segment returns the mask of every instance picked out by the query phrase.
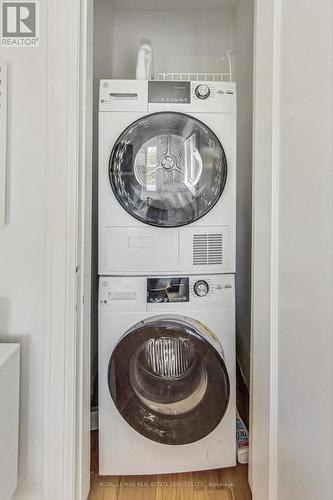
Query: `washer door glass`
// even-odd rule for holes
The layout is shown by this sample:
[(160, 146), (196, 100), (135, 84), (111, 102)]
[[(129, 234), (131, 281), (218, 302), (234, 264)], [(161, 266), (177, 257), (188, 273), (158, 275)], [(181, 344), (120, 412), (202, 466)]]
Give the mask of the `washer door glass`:
[(223, 418), (228, 405), (230, 394), (230, 383), (223, 357), (200, 333), (200, 323), (197, 330), (193, 325), (181, 317), (161, 316), (140, 323), (125, 334), (115, 349), (109, 362), (108, 381), (111, 396), (118, 410), (127, 423), (140, 434), (156, 442), (172, 445), (180, 445), (198, 441), (213, 431)]
[(174, 227), (189, 224), (204, 216), (216, 204), (222, 193), (226, 182), (227, 172), (227, 163), (223, 148), (215, 134), (202, 122), (188, 115), (172, 112), (162, 112), (149, 115), (138, 120), (128, 127), (118, 139), (112, 151), (109, 164), (109, 173), (112, 189), (120, 204), (134, 217), (147, 224), (163, 227)]

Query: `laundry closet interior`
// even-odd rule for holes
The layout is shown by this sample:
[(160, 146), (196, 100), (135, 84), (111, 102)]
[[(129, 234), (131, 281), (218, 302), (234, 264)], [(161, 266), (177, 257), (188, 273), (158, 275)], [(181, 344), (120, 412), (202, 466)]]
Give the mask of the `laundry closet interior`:
[[(176, 473), (216, 469), (232, 466), (230, 456), (235, 455), (234, 443), (230, 444), (231, 421), (236, 410), (236, 391), (240, 413), (248, 426), (248, 391), (250, 387), (252, 159), (253, 49), (254, 0), (94, 0), (93, 162), (91, 400), (93, 433), (92, 464), (97, 469), (97, 434), (103, 449), (100, 455), (100, 475), (117, 476)], [(142, 39), (150, 39), (154, 55), (154, 79), (150, 82), (135, 79), (139, 45)], [(126, 447), (130, 447), (130, 464), (125, 464)], [(91, 498), (103, 498), (92, 495), (99, 485), (93, 480)], [(182, 172), (186, 162), (190, 164), (191, 174)], [(235, 364), (227, 356), (237, 357), (237, 385)], [(241, 474), (235, 475), (228, 479), (236, 483)], [(101, 409), (102, 398), (109, 399)], [(145, 200), (137, 199), (145, 191)], [(171, 401), (163, 400), (167, 392)], [(108, 336), (116, 337), (108, 344)], [(165, 365), (156, 358), (161, 355)]]

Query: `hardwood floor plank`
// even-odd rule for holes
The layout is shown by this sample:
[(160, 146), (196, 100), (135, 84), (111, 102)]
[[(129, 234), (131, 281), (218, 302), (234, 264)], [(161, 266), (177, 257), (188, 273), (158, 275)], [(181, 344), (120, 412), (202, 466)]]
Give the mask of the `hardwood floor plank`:
[(92, 437), (92, 455), (91, 490), (88, 500), (206, 500), (251, 500), (252, 497), (247, 479), (247, 465), (238, 465), (233, 468), (175, 474), (167, 474), (140, 476), (98, 476), (98, 443), (97, 432), (93, 432)]

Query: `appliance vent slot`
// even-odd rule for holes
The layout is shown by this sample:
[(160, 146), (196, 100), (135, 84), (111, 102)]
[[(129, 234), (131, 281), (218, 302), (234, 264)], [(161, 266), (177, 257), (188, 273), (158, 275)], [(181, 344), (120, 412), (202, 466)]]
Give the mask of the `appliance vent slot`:
[(193, 265), (197, 266), (208, 265), (221, 265), (223, 261), (222, 249), (223, 245), (223, 237), (222, 233), (211, 233), (205, 234), (193, 234)]

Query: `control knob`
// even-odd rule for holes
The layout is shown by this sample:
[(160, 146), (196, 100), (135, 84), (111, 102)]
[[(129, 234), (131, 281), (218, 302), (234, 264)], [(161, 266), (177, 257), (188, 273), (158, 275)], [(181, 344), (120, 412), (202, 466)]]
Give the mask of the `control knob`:
[(209, 290), (209, 286), (207, 282), (203, 280), (198, 280), (194, 285), (194, 291), (197, 296), (202, 297), (206, 296), (208, 294)]
[(204, 84), (199, 84), (195, 89), (195, 95), (200, 99), (206, 99), (208, 98), (210, 94), (210, 90), (209, 86)]

